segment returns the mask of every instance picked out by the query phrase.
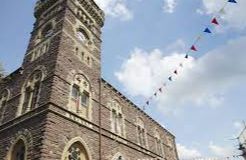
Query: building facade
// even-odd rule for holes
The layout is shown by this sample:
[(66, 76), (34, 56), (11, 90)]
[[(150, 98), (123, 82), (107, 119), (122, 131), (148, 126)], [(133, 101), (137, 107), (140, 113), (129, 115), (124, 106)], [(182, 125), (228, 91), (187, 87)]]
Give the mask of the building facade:
[(175, 142), (175, 137), (130, 101), (116, 89), (111, 85), (101, 78), (101, 29), (104, 24), (104, 13), (96, 4), (93, 0), (39, 0), (36, 5), (34, 14), (36, 19), (27, 50), (21, 67), (17, 70), (5, 78), (0, 84), (0, 160), (32, 160), (36, 159), (41, 160), (140, 160), (155, 159), (178, 160)]

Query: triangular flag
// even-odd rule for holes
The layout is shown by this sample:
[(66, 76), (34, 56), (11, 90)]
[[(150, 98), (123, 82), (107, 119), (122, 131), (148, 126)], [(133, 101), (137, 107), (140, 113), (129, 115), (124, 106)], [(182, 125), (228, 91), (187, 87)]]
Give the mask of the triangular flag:
[(197, 51), (196, 47), (193, 45), (192, 46), (190, 49), (194, 51)]
[(172, 81), (172, 77), (169, 77), (168, 80), (171, 81)]
[(159, 88), (159, 92), (162, 92), (162, 88)]
[(147, 101), (146, 104), (149, 105), (149, 101)]
[(155, 93), (154, 96), (157, 96), (157, 93)]
[(211, 22), (212, 23), (218, 25), (219, 25), (219, 24), (216, 18), (213, 18)]
[(175, 69), (174, 74), (176, 74), (177, 76), (178, 72), (177, 69), (176, 71)]
[(228, 0), (228, 2), (233, 3), (238, 3), (234, 0)]
[(206, 33), (212, 33), (210, 29), (208, 28), (207, 28), (203, 31)]
[(189, 57), (189, 55), (187, 53), (185, 57), (187, 60)]

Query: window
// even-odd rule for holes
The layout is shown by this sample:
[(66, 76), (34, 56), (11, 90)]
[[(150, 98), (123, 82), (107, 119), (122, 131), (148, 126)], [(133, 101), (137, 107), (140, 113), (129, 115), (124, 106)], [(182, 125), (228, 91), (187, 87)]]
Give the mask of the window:
[(82, 75), (76, 75), (75, 78), (73, 86), (72, 84), (71, 97), (68, 105), (69, 110), (78, 114), (83, 117), (88, 118), (90, 118), (90, 109), (91, 111), (90, 103), (90, 86), (88, 80)]
[(119, 129), (121, 134), (123, 135), (124, 133), (124, 120), (122, 114), (117, 115), (120, 117), (118, 117), (119, 123)]
[(78, 100), (79, 96), (80, 92), (79, 94), (80, 90), (79, 92), (79, 86), (74, 84), (72, 88), (72, 97), (74, 100)]
[(156, 131), (155, 138), (156, 152), (158, 154), (163, 156), (163, 152), (162, 143), (159, 132), (158, 131), (157, 129)]
[(113, 130), (111, 130), (115, 133), (117, 133), (118, 130), (117, 125), (117, 114), (115, 110), (112, 110), (112, 120)]
[(111, 110), (111, 124), (112, 132), (113, 132), (121, 136), (124, 136), (125, 135), (124, 124), (124, 118), (123, 116), (121, 107), (117, 101), (114, 100), (109, 103)]
[(0, 95), (0, 124), (1, 124), (4, 117), (5, 110), (6, 108), (5, 109), (9, 96), (9, 91), (8, 90), (4, 90)]
[(22, 101), (22, 107), (21, 114), (27, 113), (27, 112), (36, 108), (37, 108), (38, 104), (40, 89), (42, 77), (42, 72), (40, 71), (35, 71), (31, 76), (28, 81), (24, 87), (24, 91)]
[(26, 157), (26, 148), (23, 140), (19, 140), (15, 145), (12, 150), (11, 156), (11, 160), (24, 160), (28, 159)]
[(81, 52), (81, 60), (83, 61), (85, 56), (84, 52)]
[(52, 23), (47, 24), (43, 29), (42, 32), (42, 36), (43, 38), (47, 38), (51, 36), (53, 33), (53, 27)]
[(64, 158), (61, 160), (89, 160), (88, 154), (87, 153), (83, 145), (79, 142), (74, 142), (76, 143), (72, 144), (66, 152)]
[(89, 105), (89, 93), (85, 91), (84, 91), (81, 96), (81, 105), (85, 107), (88, 107)]
[(137, 131), (138, 141), (141, 146), (146, 147), (147, 146), (146, 139), (146, 132), (144, 127), (144, 123), (142, 119), (138, 118), (137, 127)]

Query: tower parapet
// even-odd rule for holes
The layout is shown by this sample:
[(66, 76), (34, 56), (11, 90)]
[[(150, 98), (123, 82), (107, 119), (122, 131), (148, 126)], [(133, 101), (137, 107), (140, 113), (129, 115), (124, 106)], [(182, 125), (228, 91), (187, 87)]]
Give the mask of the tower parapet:
[[(104, 23), (105, 17), (104, 13), (94, 1), (88, 0), (67, 0), (70, 1), (76, 5), (84, 6), (83, 7), (83, 11), (81, 11), (81, 15), (83, 14), (82, 12), (84, 11), (88, 12), (88, 13), (100, 27), (103, 27)], [(35, 17), (38, 18), (42, 17), (42, 14), (47, 11), (47, 8), (49, 8), (55, 4), (57, 3), (61, 3), (65, 0), (58, 0), (60, 1), (54, 0), (38, 0), (35, 7)], [(80, 11), (77, 11), (77, 13), (78, 15)]]

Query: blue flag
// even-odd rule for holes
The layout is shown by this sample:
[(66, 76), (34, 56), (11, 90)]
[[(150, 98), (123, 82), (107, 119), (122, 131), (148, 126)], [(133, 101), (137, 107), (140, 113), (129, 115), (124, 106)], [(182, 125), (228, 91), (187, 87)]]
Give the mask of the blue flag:
[(210, 29), (208, 28), (207, 28), (203, 31), (206, 33), (212, 33)]
[(228, 2), (233, 3), (237, 3), (237, 1), (235, 0), (228, 0)]

